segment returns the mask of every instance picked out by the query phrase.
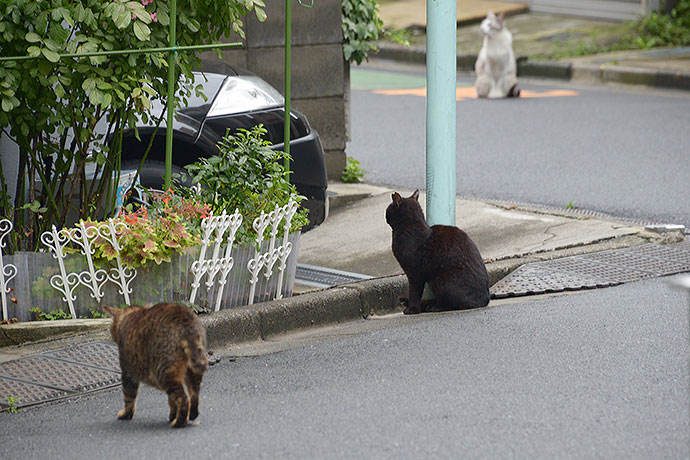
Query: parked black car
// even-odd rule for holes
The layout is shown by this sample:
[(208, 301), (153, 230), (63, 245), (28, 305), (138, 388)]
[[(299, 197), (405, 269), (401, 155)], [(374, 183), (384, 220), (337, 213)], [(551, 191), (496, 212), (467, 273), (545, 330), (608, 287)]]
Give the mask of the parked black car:
[[(273, 148), (282, 150), (284, 142), (284, 99), (278, 91), (262, 79), (244, 70), (222, 64), (222, 73), (206, 72), (194, 72), (195, 86), (200, 83), (208, 100), (192, 94), (186, 105), (177, 110), (173, 127), (173, 174), (183, 172), (184, 166), (195, 162), (198, 158), (218, 154), (217, 142), (225, 135), (227, 129), (236, 130), (240, 128), (249, 129), (261, 123), (267, 131), (265, 138), (273, 144)], [(295, 185), (299, 193), (308, 199), (301, 204), (309, 210), (310, 227), (320, 224), (328, 216), (327, 179), (323, 149), (316, 131), (311, 128), (305, 115), (291, 109), (290, 153), (292, 157), (290, 181)], [(150, 151), (140, 173), (141, 184), (147, 187), (162, 188), (165, 165), (165, 149), (166, 127), (164, 121), (157, 131)], [(122, 151), (122, 169), (137, 169), (155, 126), (142, 124), (138, 129), (141, 141), (136, 139), (132, 130), (124, 134)], [(159, 113), (163, 108), (158, 104), (151, 113)]]

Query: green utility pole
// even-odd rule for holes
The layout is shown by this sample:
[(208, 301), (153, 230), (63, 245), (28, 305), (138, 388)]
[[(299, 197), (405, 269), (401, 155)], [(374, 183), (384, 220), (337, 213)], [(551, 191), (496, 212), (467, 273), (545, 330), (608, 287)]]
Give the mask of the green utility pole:
[[(284, 56), (285, 60), (284, 67), (284, 151), (288, 156), (290, 153), (290, 106), (291, 94), (290, 96), (291, 82), (291, 0), (285, 0), (285, 41)], [(287, 177), (289, 180), (290, 170), (290, 160), (286, 157), (284, 166)]]
[(164, 189), (167, 190), (171, 187), (172, 161), (173, 126), (174, 118), (174, 90), (176, 66), (176, 52), (174, 48), (176, 44), (176, 0), (170, 0), (169, 9), (170, 7), (169, 44), (174, 49), (169, 52), (168, 59), (168, 99), (166, 129), (166, 153), (165, 166)]
[(427, 84), (426, 129), (426, 198), (427, 220), (429, 224), (455, 225), (456, 165), (456, 29), (457, 6), (456, 0), (427, 0), (427, 41), (426, 74)]

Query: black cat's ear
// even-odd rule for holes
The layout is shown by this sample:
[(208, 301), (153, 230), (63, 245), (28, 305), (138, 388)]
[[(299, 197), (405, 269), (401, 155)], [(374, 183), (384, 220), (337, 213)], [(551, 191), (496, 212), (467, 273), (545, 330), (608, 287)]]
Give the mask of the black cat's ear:
[(395, 191), (392, 195), (392, 200), (394, 204), (398, 205), (402, 200), (402, 199), (401, 195), (396, 192)]
[(418, 201), (419, 194), (419, 190), (415, 190), (415, 192), (410, 196), (413, 198), (417, 201)]

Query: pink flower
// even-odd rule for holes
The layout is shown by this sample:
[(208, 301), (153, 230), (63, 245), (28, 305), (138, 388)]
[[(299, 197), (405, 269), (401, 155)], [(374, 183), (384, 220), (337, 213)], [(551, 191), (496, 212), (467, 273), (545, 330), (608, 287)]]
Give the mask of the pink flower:
[(141, 0), (142, 5), (146, 6), (154, 2), (152, 1), (154, 0)]
[(157, 12), (156, 14), (155, 12), (150, 14), (152, 22), (156, 23), (157, 21), (158, 23)]

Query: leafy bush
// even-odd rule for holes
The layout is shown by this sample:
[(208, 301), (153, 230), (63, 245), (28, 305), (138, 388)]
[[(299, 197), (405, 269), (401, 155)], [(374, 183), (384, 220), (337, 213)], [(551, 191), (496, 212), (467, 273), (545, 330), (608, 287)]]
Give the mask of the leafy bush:
[(578, 56), (633, 49), (645, 49), (663, 46), (685, 46), (690, 45), (690, 0), (680, 0), (669, 14), (653, 12), (625, 25), (625, 30), (618, 39), (612, 42), (602, 42), (595, 35), (587, 39), (564, 43), (551, 57), (557, 59), (567, 57)]
[[(0, 131), (19, 145), (19, 176), (14, 203), (10, 203), (6, 182), (0, 169), (0, 214), (14, 221), (13, 239), (22, 234), (23, 240), (12, 240), (13, 249), (36, 250), (41, 233), (52, 225), (63, 227), (70, 209), (83, 219), (93, 216), (98, 208), (113, 208), (112, 193), (108, 193), (113, 174), (119, 174), (121, 140), (125, 126), (134, 126), (137, 115), (148, 120), (151, 100), (160, 99), (163, 104), (167, 103), (167, 53), (129, 54), (83, 58), (61, 58), (60, 54), (162, 47), (169, 45), (169, 18), (168, 2), (160, 0), (10, 0), (0, 3), (0, 48), (3, 56), (31, 56), (30, 60), (8, 61), (0, 65)], [(177, 5), (177, 44), (181, 46), (214, 42), (233, 33), (243, 36), (241, 17), (253, 9), (260, 21), (265, 19), (263, 0), (178, 0)], [(191, 71), (200, 61), (193, 52), (178, 52), (176, 58), (179, 74), (191, 82)], [(86, 167), (93, 165), (95, 181), (87, 182)], [(183, 87), (179, 93), (184, 100), (191, 93), (192, 87)], [(109, 197), (105, 203), (98, 201), (104, 195)], [(104, 130), (95, 130), (96, 125), (104, 125)]]
[(631, 40), (641, 48), (649, 48), (659, 46), (682, 46), (690, 44), (690, 0), (680, 0), (670, 14), (651, 13), (633, 24)]
[(32, 308), (28, 311), (34, 316), (35, 320), (40, 321), (50, 321), (55, 320), (70, 319), (72, 318), (71, 314), (61, 309), (53, 309), (46, 313), (37, 307)]
[[(243, 224), (238, 231), (236, 238), (237, 244), (246, 244), (254, 239), (255, 233), (252, 227), (253, 220), (263, 212), (272, 212), (276, 206), (284, 206), (291, 200), (299, 202), (305, 198), (298, 194), (294, 185), (290, 184), (283, 165), (288, 156), (285, 152), (270, 149), (271, 143), (262, 137), (268, 132), (260, 125), (249, 130), (241, 129), (234, 134), (227, 133), (219, 144), (219, 155), (203, 158), (193, 164), (186, 166), (194, 183), (200, 186), (197, 197), (211, 206), (213, 213), (217, 215), (225, 211), (231, 215), (237, 208), (244, 217)], [(293, 218), (291, 231), (296, 231), (308, 223), (306, 208), (300, 208)], [(185, 193), (197, 193), (192, 190)], [(180, 193), (184, 193), (184, 189), (180, 189)]]
[(346, 161), (346, 166), (341, 176), (341, 181), (348, 183), (355, 183), (360, 182), (363, 180), (365, 172), (361, 167), (361, 165), (359, 161), (349, 156)]
[(409, 47), (410, 32), (406, 30), (386, 30), (378, 12), (378, 3), (374, 0), (342, 0), (342, 16), (343, 50), (345, 60), (359, 64), (364, 60), (368, 60), (369, 51), (378, 51), (373, 42), (387, 37), (390, 41)]
[[(44, 312), (38, 307), (33, 307), (29, 311), (35, 321), (48, 321), (68, 319), (72, 319), (71, 314), (61, 309), (51, 309), (48, 313)], [(97, 319), (107, 318), (107, 315), (93, 308), (89, 308), (90, 317), (79, 317), (82, 319), (92, 318)]]
[(344, 57), (346, 61), (360, 64), (363, 60), (368, 58), (368, 53), (377, 49), (373, 42), (379, 39), (383, 31), (383, 23), (378, 14), (378, 6), (375, 0), (342, 0), (342, 17), (343, 47)]

